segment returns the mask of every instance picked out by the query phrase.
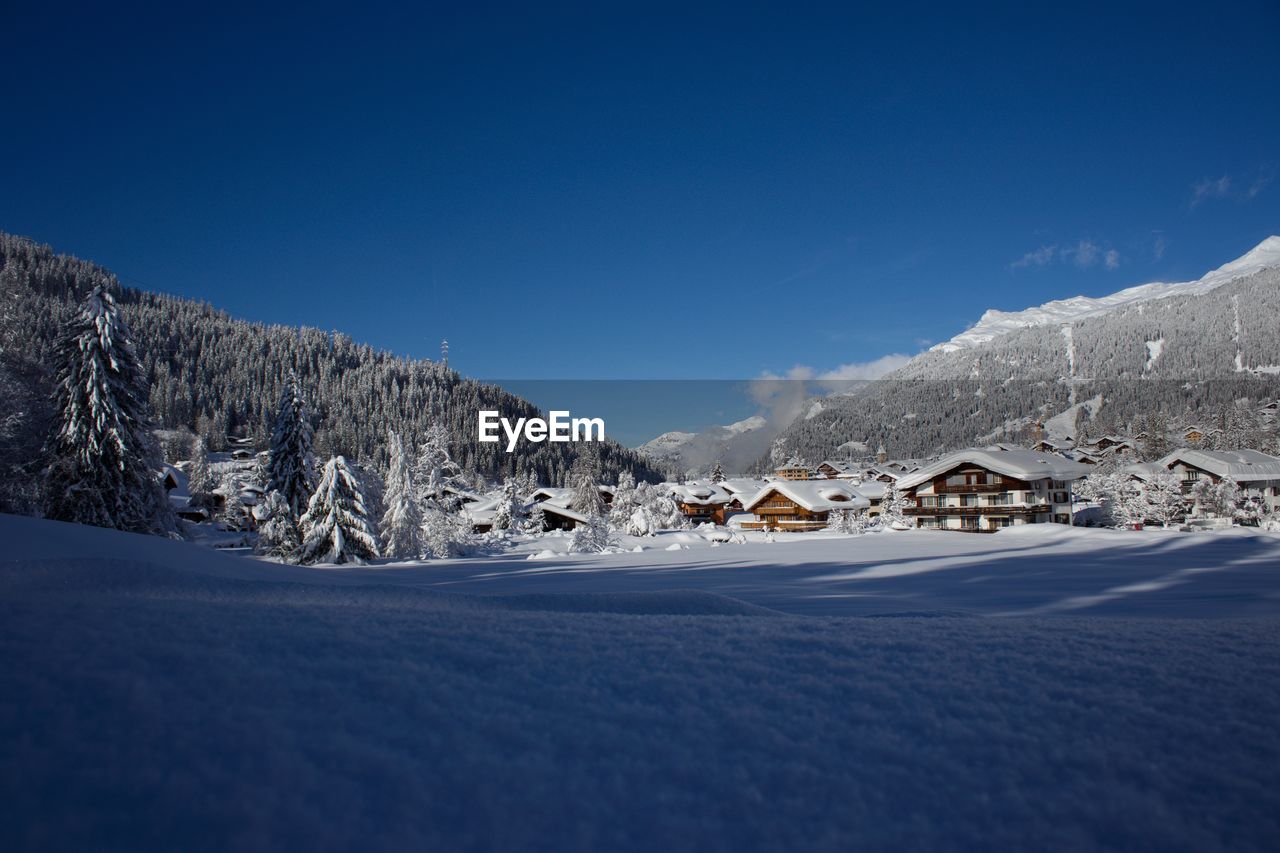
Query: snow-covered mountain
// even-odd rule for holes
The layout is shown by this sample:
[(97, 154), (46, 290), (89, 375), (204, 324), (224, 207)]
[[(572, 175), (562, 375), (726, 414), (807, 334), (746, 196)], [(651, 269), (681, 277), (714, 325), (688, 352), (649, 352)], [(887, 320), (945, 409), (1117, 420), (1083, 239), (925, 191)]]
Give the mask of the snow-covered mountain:
[(673, 431), (665, 433), (635, 448), (637, 452), (655, 461), (671, 465), (689, 476), (703, 474), (718, 460), (728, 474), (742, 472), (762, 454), (779, 431), (764, 416), (756, 415), (728, 425), (714, 426), (699, 432)]
[(892, 455), (920, 455), (975, 442), (1019, 440), (1036, 421), (1064, 432), (1133, 428), (1142, 419), (1193, 423), (1210, 419), (1237, 399), (1273, 399), (1280, 395), (1280, 239), (1272, 236), (1238, 259), (1189, 282), (1141, 284), (1104, 297), (1074, 297), (1015, 312), (987, 311), (975, 326), (917, 356), (900, 369), (848, 396), (826, 398), (824, 409), (811, 418), (795, 420), (775, 441), (773, 456), (797, 454), (816, 461), (850, 442), (873, 447), (883, 442)]
[(1076, 296), (1013, 312), (1007, 312), (993, 309), (986, 311), (975, 325), (947, 341), (931, 347), (932, 351), (949, 352), (981, 345), (1009, 332), (1028, 327), (1069, 324), (1141, 302), (1177, 296), (1193, 296), (1207, 293), (1223, 285), (1264, 269), (1280, 266), (1280, 236), (1271, 236), (1243, 256), (1212, 271), (1195, 281), (1174, 283), (1154, 282), (1131, 287), (1103, 297)]

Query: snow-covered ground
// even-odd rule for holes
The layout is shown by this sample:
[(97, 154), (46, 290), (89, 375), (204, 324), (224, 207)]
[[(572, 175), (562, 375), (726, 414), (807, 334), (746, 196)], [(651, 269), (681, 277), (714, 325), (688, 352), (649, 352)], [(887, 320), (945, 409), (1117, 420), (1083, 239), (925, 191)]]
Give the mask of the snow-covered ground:
[(551, 536), (498, 556), (415, 565), (309, 569), (258, 562), (182, 543), (0, 515), (0, 680), (0, 849), (877, 849), (1044, 848), (1269, 849), (1280, 835), (1280, 582), (1280, 537), (1263, 534), (1088, 531), (1044, 526), (986, 536), (921, 532), (845, 537), (810, 535), (714, 546), (700, 531), (661, 536), (640, 553), (526, 558), (568, 544)]

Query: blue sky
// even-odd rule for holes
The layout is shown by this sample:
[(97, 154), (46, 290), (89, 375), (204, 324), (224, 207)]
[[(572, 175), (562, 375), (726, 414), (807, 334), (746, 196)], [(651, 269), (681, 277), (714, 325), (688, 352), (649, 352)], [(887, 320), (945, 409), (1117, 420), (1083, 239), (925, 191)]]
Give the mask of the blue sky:
[(1012, 309), (1079, 293), (1097, 295), (1145, 281), (1194, 278), (1280, 231), (1279, 7), (1272, 2), (1183, 10), (1161, 5), (988, 6), (951, 20), (923, 6), (895, 5), (891, 11), (793, 4), (533, 6), (301, 6), (286, 10), (28, 5), (7, 10), (2, 68), (7, 83), (0, 151), (9, 167), (0, 192), (0, 227), (107, 264), (132, 284), (203, 299), (245, 318), (334, 329), (403, 354), (435, 356), (442, 336), (452, 341), (453, 365), (470, 376), (548, 378), (748, 378), (804, 365), (818, 373), (916, 350), (961, 331), (988, 307)]

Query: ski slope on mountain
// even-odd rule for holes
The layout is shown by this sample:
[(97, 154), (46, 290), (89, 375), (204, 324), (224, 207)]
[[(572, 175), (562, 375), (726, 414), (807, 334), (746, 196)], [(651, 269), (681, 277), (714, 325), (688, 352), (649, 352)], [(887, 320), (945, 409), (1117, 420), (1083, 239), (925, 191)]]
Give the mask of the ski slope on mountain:
[(975, 325), (947, 341), (934, 345), (930, 351), (951, 352), (989, 342), (999, 336), (1018, 329), (1043, 325), (1064, 324), (1106, 313), (1123, 306), (1174, 296), (1191, 296), (1205, 294), (1223, 285), (1265, 269), (1280, 266), (1280, 236), (1270, 236), (1243, 256), (1212, 271), (1195, 281), (1174, 283), (1154, 282), (1131, 287), (1103, 297), (1078, 296), (1049, 302), (1023, 310), (1009, 312), (993, 309), (986, 311)]
[[(962, 618), (932, 609), (875, 619), (790, 617), (718, 594), (741, 555), (772, 548), (784, 579), (812, 555), (796, 544), (705, 547), (649, 554), (649, 580), (637, 591), (634, 571), (571, 558), (509, 586), (486, 580), (495, 596), (441, 594), (426, 576), (449, 565), (355, 570), (282, 567), (205, 551), (187, 544), (2, 516), (0, 530), (18, 549), (0, 564), (0, 844), (6, 850), (438, 849), (577, 850), (975, 849), (1269, 849), (1280, 832), (1280, 733), (1280, 639), (1274, 619)], [(1016, 560), (1018, 546), (997, 535), (950, 563), (928, 559), (912, 536), (896, 539), (908, 559), (816, 566), (810, 578), (844, 574), (923, 579), (949, 573), (996, 598), (997, 549)], [(1081, 551), (1082, 590), (1126, 576), (1126, 559), (1092, 566)], [(1266, 597), (1238, 577), (1218, 582), (1202, 600)], [(1044, 571), (1039, 554), (1019, 563), (1028, 579)], [(1251, 539), (1221, 539), (1247, 559)], [(713, 554), (726, 573), (701, 582)]]

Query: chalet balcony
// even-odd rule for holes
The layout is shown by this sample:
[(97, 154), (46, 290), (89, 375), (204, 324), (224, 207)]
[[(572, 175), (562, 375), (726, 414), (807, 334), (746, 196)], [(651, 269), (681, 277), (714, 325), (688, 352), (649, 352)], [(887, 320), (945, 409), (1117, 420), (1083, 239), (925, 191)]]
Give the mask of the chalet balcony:
[(915, 516), (954, 516), (977, 515), (1007, 515), (1011, 514), (1026, 515), (1049, 513), (1052, 508), (1047, 504), (1012, 504), (1004, 505), (962, 506), (930, 507), (904, 507), (904, 514)]
[(1001, 483), (965, 484), (957, 485), (934, 485), (933, 489), (936, 494), (987, 493), (997, 493), (1013, 491), (1026, 491), (1026, 486), (1003, 482)]

